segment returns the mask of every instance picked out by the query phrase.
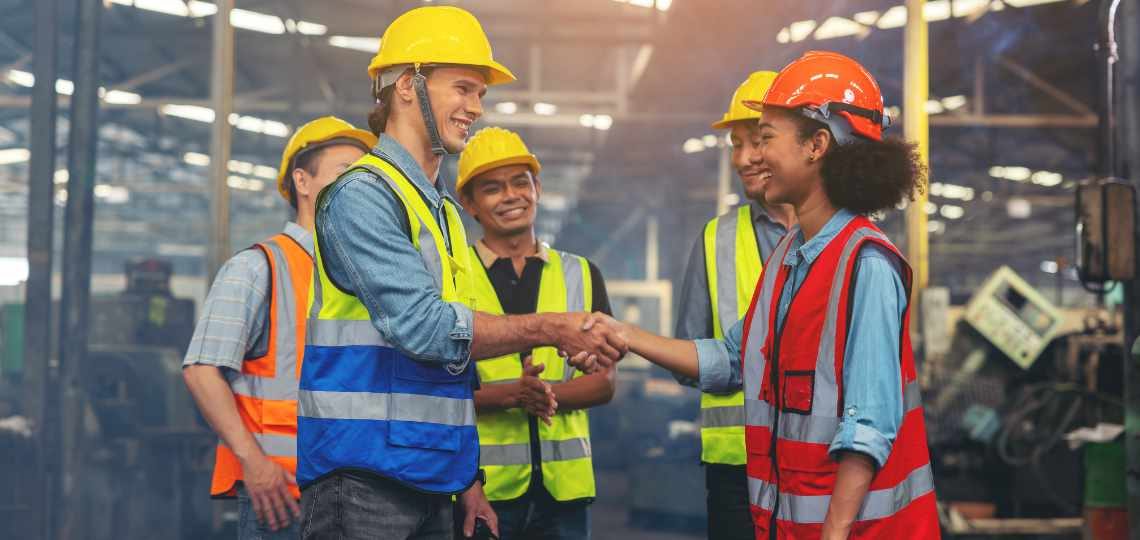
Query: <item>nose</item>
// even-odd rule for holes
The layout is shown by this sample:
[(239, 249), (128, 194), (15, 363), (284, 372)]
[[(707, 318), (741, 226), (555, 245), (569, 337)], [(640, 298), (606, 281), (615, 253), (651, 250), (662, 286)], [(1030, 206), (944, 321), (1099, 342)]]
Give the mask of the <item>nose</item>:
[(472, 115), (474, 120), (476, 120), (481, 117), (483, 113), (482, 98), (476, 93), (472, 93), (471, 98), (467, 100), (465, 110), (468, 114)]

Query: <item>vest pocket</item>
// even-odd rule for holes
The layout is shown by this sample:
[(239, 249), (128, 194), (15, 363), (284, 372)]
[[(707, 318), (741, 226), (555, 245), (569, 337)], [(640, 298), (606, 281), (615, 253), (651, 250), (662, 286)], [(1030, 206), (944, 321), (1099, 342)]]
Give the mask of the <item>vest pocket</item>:
[(457, 452), (460, 446), (459, 433), (455, 427), (441, 425), (407, 422), (390, 422), (387, 439), (390, 445), (402, 447), (425, 449), (453, 452)]
[(787, 371), (783, 373), (784, 379), (782, 383), (782, 410), (786, 412), (810, 415), (812, 410), (815, 370), (810, 371)]
[(410, 381), (437, 383), (458, 383), (467, 381), (468, 375), (466, 370), (458, 375), (452, 375), (442, 364), (429, 364), (406, 358), (399, 358), (395, 360), (394, 375), (397, 378)]

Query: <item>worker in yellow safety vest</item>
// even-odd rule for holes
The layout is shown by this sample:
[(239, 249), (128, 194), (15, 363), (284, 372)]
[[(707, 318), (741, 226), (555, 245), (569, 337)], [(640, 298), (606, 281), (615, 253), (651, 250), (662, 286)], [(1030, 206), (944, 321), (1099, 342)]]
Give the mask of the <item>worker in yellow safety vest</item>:
[[(485, 493), (499, 517), (500, 537), (504, 540), (532, 538), (585, 539), (590, 537), (588, 505), (596, 495), (587, 409), (609, 402), (614, 392), (614, 369), (587, 375), (572, 368), (554, 347), (542, 347), (478, 362), (479, 389), (475, 394), (481, 465), (486, 473)], [(535, 221), (543, 186), (539, 176), (541, 165), (517, 133), (490, 126), (473, 135), (459, 158), (456, 190), (465, 209), (479, 223), (484, 235), (471, 247), (476, 306), (494, 314), (595, 311), (611, 314), (603, 277), (596, 266), (583, 257), (553, 249), (536, 236)]]
[[(694, 244), (683, 283), (675, 334), (680, 339), (723, 338), (725, 331), (739, 320), (747, 310), (764, 261), (795, 220), (793, 210), (788, 205), (773, 205), (764, 200), (768, 177), (752, 159), (762, 146), (759, 124), (761, 113), (745, 106), (742, 101), (762, 99), (777, 74), (771, 71), (758, 71), (751, 74), (736, 90), (723, 117), (712, 124), (713, 129), (728, 130), (731, 143), (731, 163), (739, 178), (747, 200), (708, 222)], [(700, 404), (701, 459), (706, 475), (708, 536), (713, 540), (742, 540), (752, 538), (753, 532), (748, 500), (744, 435), (744, 394), (737, 391), (727, 394), (702, 393)], [(695, 382), (678, 376), (681, 382), (695, 386)]]

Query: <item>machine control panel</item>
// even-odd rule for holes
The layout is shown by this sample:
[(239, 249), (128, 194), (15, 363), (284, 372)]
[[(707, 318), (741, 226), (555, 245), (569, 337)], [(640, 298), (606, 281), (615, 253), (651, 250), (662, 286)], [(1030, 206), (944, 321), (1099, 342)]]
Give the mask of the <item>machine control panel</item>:
[(991, 275), (967, 305), (965, 319), (982, 335), (1023, 369), (1029, 368), (1056, 334), (1062, 322), (1062, 315), (1056, 307), (1006, 265)]

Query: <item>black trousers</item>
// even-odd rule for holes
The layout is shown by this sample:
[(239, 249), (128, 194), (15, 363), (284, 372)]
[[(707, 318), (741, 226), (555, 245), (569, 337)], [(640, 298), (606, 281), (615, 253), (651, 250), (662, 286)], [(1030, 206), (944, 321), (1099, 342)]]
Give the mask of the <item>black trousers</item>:
[(746, 467), (742, 465), (705, 464), (707, 497), (708, 535), (709, 540), (755, 540), (755, 531), (750, 512)]

